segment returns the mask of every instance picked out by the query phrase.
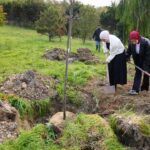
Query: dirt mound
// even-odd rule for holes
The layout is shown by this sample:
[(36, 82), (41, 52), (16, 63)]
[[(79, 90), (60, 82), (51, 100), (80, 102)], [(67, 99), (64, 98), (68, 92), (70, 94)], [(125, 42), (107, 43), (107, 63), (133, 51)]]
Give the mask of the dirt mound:
[[(100, 62), (98, 58), (95, 57), (92, 53), (90, 49), (84, 48), (79, 48), (77, 51), (77, 53), (72, 53), (72, 51), (69, 55), (69, 63), (71, 63), (77, 60), (81, 61), (87, 64), (96, 64)], [(56, 60), (61, 61), (66, 59), (66, 51), (63, 49), (57, 48), (53, 48), (55, 49), (49, 50), (42, 56), (45, 58), (51, 60)]]
[(56, 95), (57, 94), (55, 90), (54, 89), (55, 84), (55, 80), (50, 77), (43, 76), (34, 71), (30, 71), (30, 70), (26, 72), (25, 73), (12, 76), (6, 80), (0, 88), (0, 91), (5, 93), (7, 94), (11, 94), (15, 95), (32, 100), (34, 100), (45, 99), (49, 97), (54, 98)]
[[(120, 141), (122, 143), (125, 145), (135, 148), (138, 150), (149, 150), (150, 148), (150, 134), (148, 130), (146, 130), (150, 127), (150, 120), (147, 120), (150, 116), (146, 116), (146, 117), (137, 115), (135, 114), (130, 114), (128, 117), (128, 114), (116, 114), (112, 116), (113, 119), (112, 123), (114, 130)], [(146, 128), (147, 126), (148, 128)]]
[[(45, 58), (51, 60), (56, 60), (61, 61), (66, 59), (66, 51), (63, 49), (59, 48), (55, 48), (50, 50), (49, 50), (42, 56)], [(75, 61), (77, 58), (77, 54), (73, 53), (68, 54), (70, 55), (69, 58), (69, 60)]]
[(86, 48), (79, 48), (77, 51), (78, 56), (78, 60), (86, 63), (87, 64), (96, 64), (100, 62), (98, 58), (95, 57), (92, 53), (90, 49)]
[(0, 143), (4, 142), (5, 140), (12, 139), (16, 138), (18, 136), (19, 120), (19, 116), (17, 110), (13, 107), (12, 107), (7, 103), (2, 103), (1, 101), (0, 108)]

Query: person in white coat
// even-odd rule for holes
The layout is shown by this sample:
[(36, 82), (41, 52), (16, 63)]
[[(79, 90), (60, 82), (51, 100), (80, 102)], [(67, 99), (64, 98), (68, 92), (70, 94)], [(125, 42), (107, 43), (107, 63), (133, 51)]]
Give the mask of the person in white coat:
[(117, 84), (123, 85), (127, 83), (127, 68), (126, 61), (125, 48), (120, 39), (114, 35), (111, 35), (108, 30), (107, 32), (106, 30), (100, 33), (100, 38), (104, 43), (104, 53), (109, 53), (109, 55), (106, 60), (106, 62), (108, 65), (109, 77), (110, 85), (112, 85), (116, 87), (117, 89)]

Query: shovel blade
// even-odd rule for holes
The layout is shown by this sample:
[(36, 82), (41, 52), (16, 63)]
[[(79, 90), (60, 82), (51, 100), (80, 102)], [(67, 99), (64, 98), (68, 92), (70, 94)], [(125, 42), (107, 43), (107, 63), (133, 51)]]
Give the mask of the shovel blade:
[(115, 87), (115, 86), (106, 85), (105, 87), (104, 85), (104, 93), (107, 94), (114, 94), (116, 92)]

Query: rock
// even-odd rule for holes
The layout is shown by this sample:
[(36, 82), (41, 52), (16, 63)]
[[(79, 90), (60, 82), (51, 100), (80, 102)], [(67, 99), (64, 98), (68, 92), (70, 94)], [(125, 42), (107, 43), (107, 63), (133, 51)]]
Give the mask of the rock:
[(20, 122), (19, 115), (16, 109), (8, 104), (9, 103), (3, 103), (2, 101), (2, 105), (0, 107), (0, 143), (2, 143), (7, 140), (9, 139), (13, 139), (17, 137), (18, 135), (19, 130), (20, 126)]
[(29, 84), (30, 82), (34, 80), (35, 76), (35, 72), (34, 72), (30, 70), (28, 71), (24, 74), (20, 77), (22, 78), (20, 78), (23, 83), (25, 82), (25, 83)]
[(24, 81), (21, 86), (22, 86), (22, 90), (23, 89), (27, 88), (27, 85)]
[(0, 121), (15, 121), (18, 114), (17, 115), (17, 110), (13, 107), (12, 107), (7, 103), (2, 103), (0, 107)]
[[(49, 122), (53, 125), (58, 129), (58, 131), (62, 132), (63, 128), (64, 130), (64, 126), (65, 120), (63, 118), (63, 112), (59, 112), (57, 113), (51, 117)], [(68, 112), (67, 110), (66, 115), (66, 120), (72, 120), (75, 116), (75, 114), (71, 112)]]

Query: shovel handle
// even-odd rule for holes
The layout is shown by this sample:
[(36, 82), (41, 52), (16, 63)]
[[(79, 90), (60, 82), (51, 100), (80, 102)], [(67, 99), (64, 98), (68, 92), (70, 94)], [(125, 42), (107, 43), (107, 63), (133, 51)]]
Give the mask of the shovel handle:
[[(106, 78), (108, 83), (110, 83), (109, 76), (109, 70), (107, 62), (106, 65)], [(107, 52), (105, 55), (106, 59), (108, 56)]]
[(133, 65), (139, 70), (145, 74), (150, 77), (150, 73), (149, 73), (141, 68), (137, 66), (130, 62), (127, 62), (132, 65)]

